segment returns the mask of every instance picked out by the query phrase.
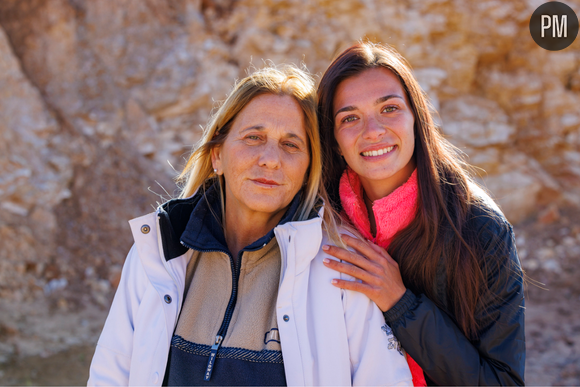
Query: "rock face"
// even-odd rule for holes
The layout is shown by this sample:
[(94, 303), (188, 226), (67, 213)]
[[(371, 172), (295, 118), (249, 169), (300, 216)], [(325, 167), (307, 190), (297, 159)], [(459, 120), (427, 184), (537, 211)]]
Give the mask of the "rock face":
[[(2, 317), (19, 311), (19, 304), (43, 303), (47, 313), (74, 313), (87, 304), (99, 304), (106, 310), (132, 239), (125, 220), (152, 210), (162, 198), (148, 192), (148, 187), (167, 198), (176, 193), (172, 179), (198, 137), (214, 105), (226, 96), (236, 78), (244, 76), (250, 63), (259, 68), (268, 59), (276, 63), (305, 63), (313, 73), (321, 74), (335, 54), (361, 38), (391, 44), (407, 58), (435, 108), (440, 112), (441, 127), (452, 142), (466, 152), (485, 185), (514, 224), (535, 215), (549, 206), (580, 205), (580, 39), (562, 52), (548, 52), (538, 47), (529, 36), (528, 19), (541, 2), (489, 0), (474, 2), (439, 0), (400, 2), (393, 0), (346, 1), (252, 0), (129, 0), (107, 1), (77, 0), (3, 0), (0, 4), (0, 174), (0, 338), (0, 354), (31, 354), (35, 346), (21, 346), (23, 332), (16, 320)], [(580, 1), (566, 1), (580, 15)]]

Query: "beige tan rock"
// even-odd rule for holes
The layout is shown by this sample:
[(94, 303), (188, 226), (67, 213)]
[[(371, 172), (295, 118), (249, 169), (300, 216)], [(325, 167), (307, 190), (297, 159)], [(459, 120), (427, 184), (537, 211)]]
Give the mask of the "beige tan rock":
[(553, 204), (551, 204), (546, 208), (541, 211), (538, 215), (538, 221), (543, 224), (549, 224), (553, 223), (559, 219), (560, 218), (560, 214), (559, 210), (557, 206)]
[(440, 112), (443, 123), (443, 129), (444, 133), (450, 136), (451, 141), (456, 141), (474, 147), (484, 147), (494, 145), (511, 143), (517, 128), (509, 124), (509, 120), (507, 115), (496, 102), (472, 96), (465, 96), (456, 99), (445, 101)]

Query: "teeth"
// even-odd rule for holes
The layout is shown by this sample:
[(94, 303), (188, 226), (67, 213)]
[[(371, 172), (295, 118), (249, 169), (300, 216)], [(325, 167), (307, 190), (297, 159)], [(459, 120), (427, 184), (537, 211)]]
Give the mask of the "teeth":
[(394, 149), (394, 145), (383, 149), (364, 152), (362, 154), (363, 156), (368, 157), (373, 156), (379, 156), (390, 152)]

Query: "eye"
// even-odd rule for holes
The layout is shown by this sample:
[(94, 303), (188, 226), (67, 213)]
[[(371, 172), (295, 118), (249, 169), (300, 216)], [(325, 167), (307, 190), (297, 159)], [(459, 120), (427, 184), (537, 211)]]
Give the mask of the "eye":
[(252, 141), (256, 142), (254, 141), (259, 141), (261, 139), (259, 135), (248, 135), (244, 138), (247, 140)]
[(293, 151), (295, 150), (299, 150), (301, 148), (298, 145), (292, 142), (285, 142), (284, 145), (289, 148)]
[(399, 109), (397, 108), (399, 107), (391, 105), (389, 106), (385, 106), (387, 107), (383, 108), (382, 112), (387, 113), (393, 112)]
[(347, 116), (341, 120), (341, 122), (346, 123), (352, 122), (358, 119), (356, 116), (352, 115), (348, 116)]

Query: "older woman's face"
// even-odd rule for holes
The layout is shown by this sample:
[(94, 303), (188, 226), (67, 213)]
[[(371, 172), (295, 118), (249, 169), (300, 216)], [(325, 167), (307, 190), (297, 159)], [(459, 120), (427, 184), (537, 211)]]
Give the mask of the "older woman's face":
[(404, 182), (412, 173), (415, 167), (413, 158), (414, 148), (414, 116), (412, 110), (400, 81), (392, 72), (384, 68), (373, 68), (347, 79), (338, 85), (334, 99), (334, 133), (341, 152), (346, 162), (360, 177), (364, 187), (380, 185), (390, 181)]
[(212, 151), (212, 163), (219, 173), (223, 173), (225, 180), (226, 211), (233, 209), (249, 216), (253, 213), (262, 213), (273, 215), (286, 209), (303, 184), (310, 161), (308, 137), (305, 130), (302, 109), (292, 97), (264, 94), (256, 97), (238, 114), (224, 143)]

